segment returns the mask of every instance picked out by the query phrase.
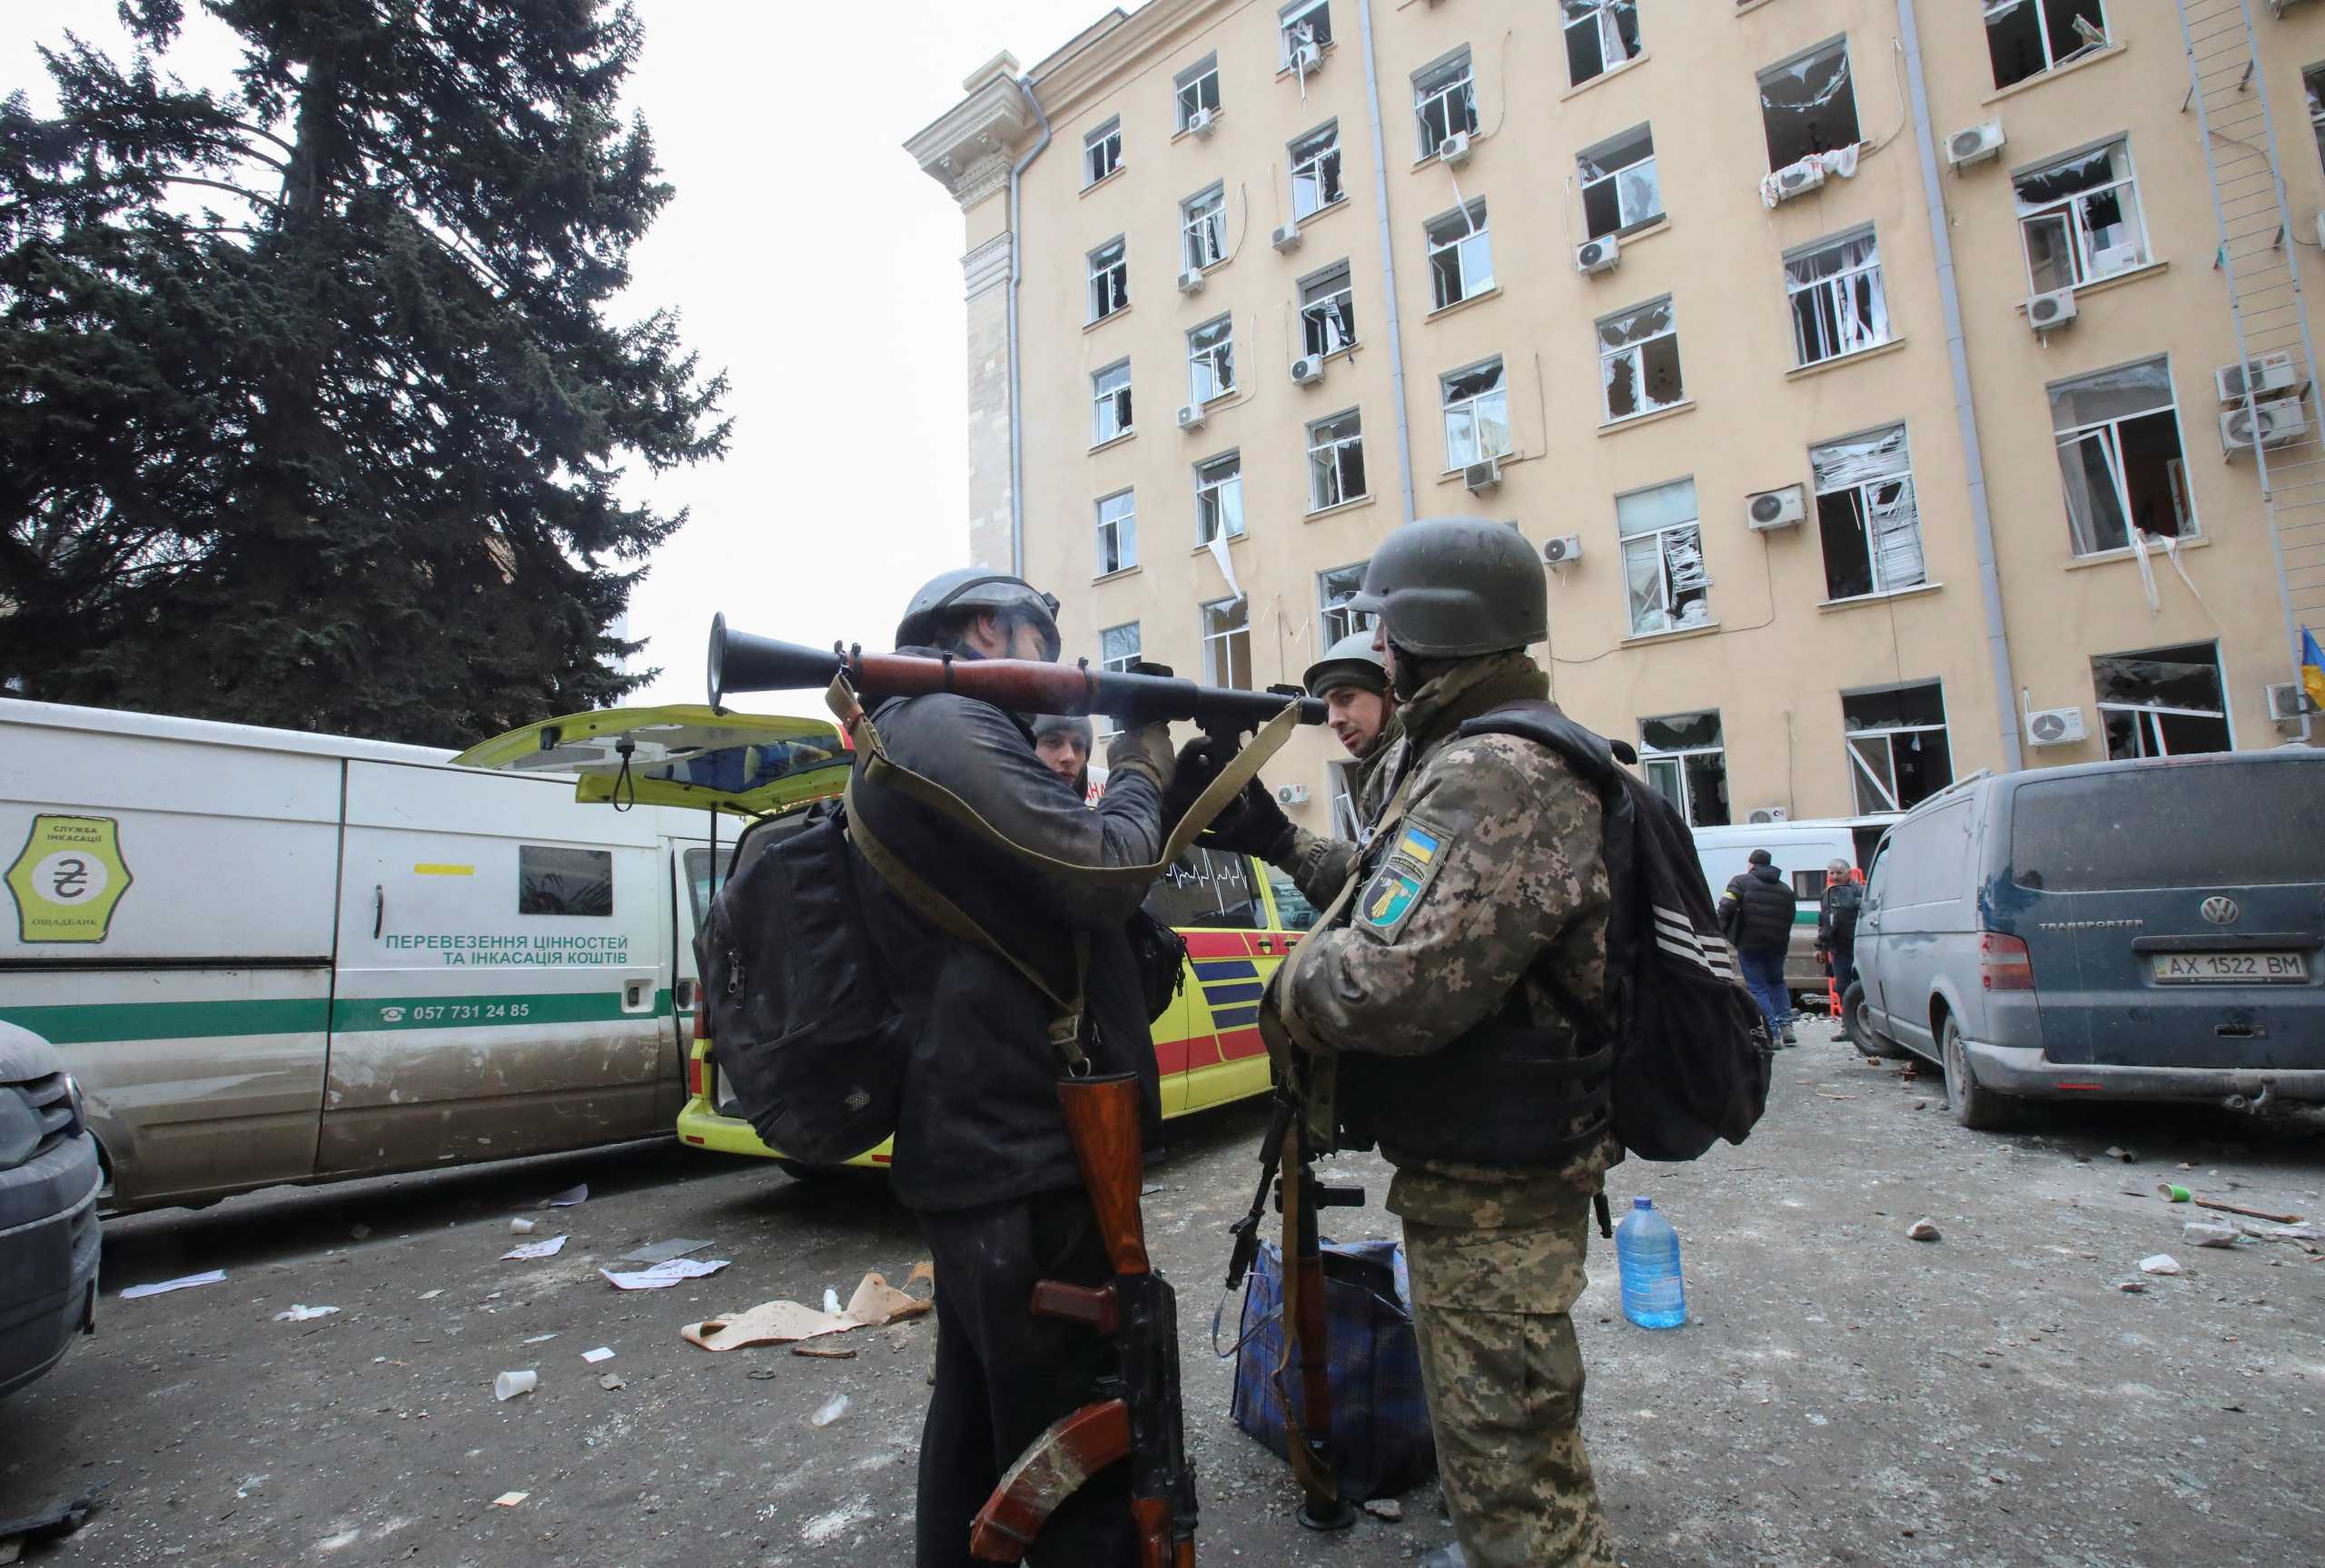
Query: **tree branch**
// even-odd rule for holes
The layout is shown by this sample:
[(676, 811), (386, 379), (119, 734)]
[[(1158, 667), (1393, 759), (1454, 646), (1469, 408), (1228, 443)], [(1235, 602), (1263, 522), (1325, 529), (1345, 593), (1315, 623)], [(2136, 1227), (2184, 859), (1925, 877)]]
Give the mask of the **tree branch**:
[(236, 195), (242, 199), (280, 212), (284, 210), (282, 203), (273, 199), (259, 195), (227, 182), (187, 175), (163, 175), (158, 177), (162, 182), (196, 185), (213, 188)]

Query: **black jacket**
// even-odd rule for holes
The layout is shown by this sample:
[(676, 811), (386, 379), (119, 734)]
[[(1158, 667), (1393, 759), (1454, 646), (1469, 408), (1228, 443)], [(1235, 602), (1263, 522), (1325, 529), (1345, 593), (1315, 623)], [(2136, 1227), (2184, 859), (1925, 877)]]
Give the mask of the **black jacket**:
[[(1055, 1094), (1063, 1063), (1046, 1031), (1053, 1007), (1016, 970), (985, 949), (937, 931), (862, 866), (869, 926), (894, 963), (893, 981), (913, 1028), (890, 1172), (899, 1199), (918, 1209), (962, 1209), (1081, 1184)], [(1071, 996), (1074, 932), (1092, 937), (1085, 1000), (1097, 1038), (1085, 1043), (1095, 1072), (1133, 1071), (1140, 1076), (1148, 1149), (1161, 1145), (1158, 1074), (1143, 996), (1123, 927), (1144, 896), (1144, 887), (1103, 888), (1041, 873), (914, 802), (858, 782), (856, 810), (880, 841), (1044, 978), (1060, 996)], [(873, 717), (892, 761), (945, 784), (1014, 843), (1069, 864), (1095, 867), (1152, 863), (1161, 852), (1159, 790), (1142, 770), (1116, 768), (1095, 811), (1038, 761), (1027, 725), (999, 708), (953, 693), (886, 702)]]
[(1863, 888), (1851, 880), (1828, 886), (1822, 898), (1816, 942), (1819, 951), (1840, 952), (1852, 950), (1863, 895)]
[(1798, 899), (1782, 873), (1771, 865), (1757, 865), (1731, 880), (1723, 896), (1719, 912), (1732, 940), (1738, 951), (1781, 952), (1788, 947)]

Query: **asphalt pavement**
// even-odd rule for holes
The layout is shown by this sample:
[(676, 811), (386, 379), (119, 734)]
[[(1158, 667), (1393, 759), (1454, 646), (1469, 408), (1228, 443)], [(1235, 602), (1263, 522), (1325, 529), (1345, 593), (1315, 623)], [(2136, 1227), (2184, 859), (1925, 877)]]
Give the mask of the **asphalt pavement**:
[[(97, 1486), (102, 1506), (78, 1534), (27, 1548), (25, 1562), (82, 1564), (907, 1565), (915, 1454), (934, 1326), (925, 1318), (830, 1339), (854, 1359), (807, 1359), (774, 1347), (711, 1354), (680, 1339), (681, 1325), (780, 1297), (816, 1306), (874, 1269), (900, 1283), (925, 1251), (877, 1178), (796, 1181), (767, 1166), (660, 1144), (321, 1188), (281, 1190), (107, 1223), (99, 1334), (0, 1410), (0, 1518)], [(1768, 1117), (1748, 1142), (1688, 1165), (1618, 1167), (1609, 1196), (1651, 1195), (1681, 1232), (1691, 1322), (1653, 1334), (1619, 1318), (1611, 1245), (1596, 1242), (1577, 1322), (1590, 1379), (1584, 1423), (1611, 1524), (1633, 1568), (1698, 1565), (2325, 1563), (2325, 1261), (2296, 1242), (2247, 1238), (2224, 1252), (2187, 1243), (2191, 1208), (2153, 1196), (2159, 1181), (2244, 1206), (2325, 1221), (2325, 1137), (2313, 1123), (2263, 1123), (2211, 1109), (2061, 1108), (2000, 1136), (1956, 1127), (1934, 1070), (1868, 1063), (1816, 1024), (1780, 1060)], [(1341, 1536), (1300, 1530), (1288, 1472), (1226, 1418), (1232, 1369), (1210, 1350), (1228, 1223), (1248, 1203), (1263, 1109), (1249, 1105), (1178, 1123), (1145, 1202), (1154, 1257), (1181, 1289), (1188, 1435), (1201, 1474), (1203, 1563), (1399, 1564), (1449, 1537), (1433, 1485), (1406, 1495), (1399, 1523), (1368, 1516)], [(724, 1270), (662, 1291), (618, 1292), (598, 1272), (623, 1251), (675, 1238), (703, 1238)], [(1377, 1160), (1335, 1161), (1370, 1188), (1370, 1208), (1329, 1214), (1344, 1236), (1394, 1234)], [(122, 1288), (216, 1268), (223, 1282), (126, 1301)], [(497, 1373), (536, 1370), (535, 1392), (496, 1401)], [(504, 1261), (510, 1247), (564, 1235), (555, 1257)], [(586, 1203), (551, 1210), (545, 1198), (586, 1181)], [(2182, 1272), (2143, 1275), (2140, 1260), (2162, 1252)], [(846, 1409), (820, 1428), (810, 1418), (841, 1394)], [(1927, 1218), (1940, 1239), (1906, 1238)]]

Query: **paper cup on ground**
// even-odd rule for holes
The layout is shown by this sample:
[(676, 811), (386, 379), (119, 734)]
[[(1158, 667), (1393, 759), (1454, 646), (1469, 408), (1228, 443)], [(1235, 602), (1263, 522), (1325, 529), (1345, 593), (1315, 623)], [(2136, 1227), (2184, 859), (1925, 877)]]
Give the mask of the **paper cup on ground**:
[(497, 1401), (505, 1401), (533, 1391), (538, 1386), (538, 1373), (533, 1370), (503, 1371), (495, 1378), (494, 1390)]
[(515, 1234), (530, 1234), (535, 1228), (536, 1221), (530, 1218), (513, 1218), (510, 1223), (510, 1230)]

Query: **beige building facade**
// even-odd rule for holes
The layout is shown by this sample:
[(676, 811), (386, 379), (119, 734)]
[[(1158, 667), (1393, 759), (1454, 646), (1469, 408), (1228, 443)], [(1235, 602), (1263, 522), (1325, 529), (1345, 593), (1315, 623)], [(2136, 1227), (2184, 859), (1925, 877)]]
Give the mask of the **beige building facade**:
[[(2325, 485), (2300, 287), (2325, 287), (2325, 4), (2231, 0), (1157, 0), (1107, 15), (1027, 74), (1001, 55), (907, 149), (959, 199), (966, 217), (973, 562), (1022, 573), (1062, 597), (1068, 653), (1253, 686), (1291, 682), (1350, 621), (1339, 607), (1380, 538), (1411, 514), (1508, 518), (1546, 554), (1554, 695), (1582, 723), (1639, 744), (1651, 775), (1697, 823), (1888, 815), (1972, 770), (2280, 744), (2306, 733), (2278, 686), (2296, 680), (2288, 623), (2325, 626)], [(1270, 771), (1309, 826), (1325, 826), (1341, 781), (1336, 744), (1311, 733)], [(2258, 362), (2229, 401), (2215, 372), (2239, 363), (2239, 336)], [(2223, 417), (2240, 414), (2274, 445), (2241, 446)]]

